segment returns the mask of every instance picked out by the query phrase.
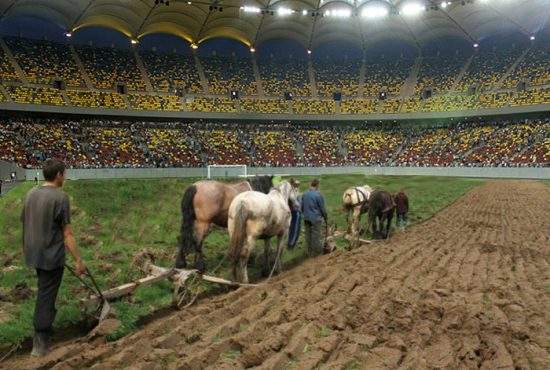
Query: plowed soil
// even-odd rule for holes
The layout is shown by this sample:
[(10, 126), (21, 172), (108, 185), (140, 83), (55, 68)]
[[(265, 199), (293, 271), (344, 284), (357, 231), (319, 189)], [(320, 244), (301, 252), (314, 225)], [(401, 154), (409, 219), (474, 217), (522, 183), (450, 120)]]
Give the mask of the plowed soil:
[(46, 359), (32, 360), (28, 356), (15, 358), (2, 366), (9, 368), (53, 367), (57, 369), (86, 368), (109, 369), (130, 367), (134, 369), (238, 369), (242, 368), (275, 369), (424, 369), (447, 368), (516, 369), (550, 369), (550, 189), (537, 181), (490, 182), (470, 192), (429, 220), (393, 237), (389, 240), (361, 247), (350, 252), (340, 252), (310, 260), (256, 288), (242, 288), (231, 293), (205, 301), (190, 308), (149, 324), (137, 333), (113, 343), (83, 340), (58, 346)]

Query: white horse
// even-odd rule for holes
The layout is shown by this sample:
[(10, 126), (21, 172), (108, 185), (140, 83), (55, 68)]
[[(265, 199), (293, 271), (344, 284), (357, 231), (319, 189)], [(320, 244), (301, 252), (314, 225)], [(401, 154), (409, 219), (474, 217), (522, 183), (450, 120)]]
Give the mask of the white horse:
[(230, 204), (228, 218), (228, 230), (230, 238), (230, 257), (234, 260), (233, 275), (237, 282), (248, 283), (247, 264), (250, 254), (255, 246), (256, 239), (261, 238), (265, 240), (264, 253), (264, 271), (268, 271), (269, 267), (270, 237), (277, 236), (277, 254), (276, 261), (272, 271), (277, 267), (281, 271), (281, 256), (285, 241), (288, 236), (291, 218), (289, 203), (295, 204), (298, 190), (285, 180), (276, 186), (267, 194), (254, 191), (248, 191), (238, 194)]
[(359, 232), (360, 219), (361, 215), (367, 211), (367, 203), (373, 190), (369, 185), (363, 185), (365, 186), (349, 187), (344, 193), (342, 199), (343, 208), (346, 213), (346, 217), (348, 224), (348, 233), (353, 237), (357, 237)]

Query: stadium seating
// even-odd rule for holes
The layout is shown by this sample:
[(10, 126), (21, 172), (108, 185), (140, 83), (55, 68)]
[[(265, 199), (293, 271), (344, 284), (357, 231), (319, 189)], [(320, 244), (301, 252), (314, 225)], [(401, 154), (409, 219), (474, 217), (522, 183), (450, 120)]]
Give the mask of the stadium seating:
[(274, 113), (288, 113), (289, 109), (286, 101), (278, 99), (277, 100), (267, 99), (242, 99), (240, 102), (241, 110), (244, 112)]
[(211, 112), (215, 112), (232, 113), (237, 112), (237, 108), (234, 101), (229, 98), (215, 97), (217, 98), (197, 97), (191, 101), (186, 103), (186, 109), (189, 111)]
[(459, 75), (461, 69), (464, 65), (466, 61), (466, 57), (462, 55), (453, 55), (455, 56), (435, 57), (423, 57), (417, 83), (415, 87), (415, 94), (419, 96), (425, 88), (433, 88), (433, 91), (439, 94), (445, 93), (451, 91), (454, 82)]
[(201, 152), (204, 156), (204, 162), (208, 164), (216, 164), (220, 165), (229, 164), (248, 164), (249, 158), (245, 145), (250, 145), (250, 139), (245, 136), (245, 132), (241, 130), (210, 129), (208, 130), (199, 130), (198, 137), (202, 146)]
[(27, 158), (24, 144), (21, 142), (19, 134), (19, 125), (16, 126), (2, 121), (0, 123), (0, 160), (18, 163), (19, 165), (27, 165)]
[(299, 114), (335, 114), (335, 102), (332, 100), (293, 100), (293, 112)]
[(524, 49), (515, 45), (503, 45), (493, 48), (481, 47), (479, 51), (475, 54), (469, 67), (465, 74), (457, 86), (457, 90), (461, 92), (467, 92), (470, 87), (477, 86), (483, 90), (489, 90), (497, 87), (497, 83), (518, 58)]
[(52, 84), (55, 79), (63, 80), (67, 86), (83, 86), (84, 82), (79, 69), (71, 54), (70, 50), (67, 45), (63, 44), (45, 41), (39, 41), (21, 38), (11, 38), (6, 38), (6, 42), (13, 54), (16, 60), (24, 72), (26, 77), (29, 82), (41, 84)]
[(399, 95), (402, 87), (406, 79), (409, 75), (414, 62), (412, 59), (403, 59), (402, 58), (385, 60), (383, 59), (367, 60), (366, 65), (365, 88), (364, 95), (368, 97), (377, 97), (381, 91), (385, 91), (389, 94), (393, 96)]
[(504, 82), (503, 87), (508, 88), (515, 89), (522, 80), (533, 86), (540, 86), (550, 84), (550, 48), (541, 45), (539, 46), (535, 46), (529, 50), (525, 56), (507, 78)]
[(190, 147), (188, 141), (191, 135), (189, 130), (178, 128), (146, 128), (141, 130), (141, 135), (146, 143), (149, 155), (155, 167), (197, 167), (200, 163), (199, 154)]
[(201, 61), (209, 86), (209, 93), (214, 94), (219, 94), (228, 95), (232, 90), (239, 91), (241, 95), (257, 95), (256, 83), (251, 60), (242, 58), (215, 56), (201, 57)]
[(90, 149), (91, 159), (88, 167), (125, 168), (149, 167), (152, 165), (139, 146), (134, 137), (134, 134), (130, 128), (126, 127), (84, 127), (83, 131), (83, 135)]
[(519, 92), (513, 95), (510, 101), (511, 106), (533, 105), (540, 104), (550, 104), (550, 88), (540, 89)]
[(86, 69), (88, 75), (96, 88), (107, 89), (114, 89), (117, 83), (125, 84), (129, 90), (140, 91), (145, 91), (145, 85), (135, 59), (131, 51), (112, 48), (104, 48), (85, 46), (77, 48), (78, 53)]
[(5, 81), (18, 81), (19, 79), (15, 70), (9, 60), (7, 55), (5, 54), (3, 49), (1, 47), (0, 50), (0, 82)]
[(363, 166), (364, 165), (380, 165), (388, 163), (403, 141), (403, 135), (397, 132), (390, 132), (374, 130), (373, 131), (359, 130), (355, 130), (344, 135), (344, 140), (347, 150), (347, 154), (345, 160), (346, 164)]
[(353, 59), (341, 58), (337, 59), (331, 58), (320, 58), (314, 60), (314, 65), (317, 88), (319, 95), (332, 98), (334, 92), (340, 92), (347, 97), (357, 96), (359, 89), (359, 77), (362, 60), (358, 59)]
[(35, 88), (20, 86), (9, 86), (7, 89), (13, 101), (19, 103), (43, 105), (51, 105), (62, 106), (66, 104), (59, 90), (51, 88), (45, 88), (39, 87)]
[(66, 94), (69, 99), (70, 103), (74, 106), (92, 108), (100, 107), (118, 109), (127, 109), (128, 107), (121, 94), (108, 92), (96, 91), (74, 90), (67, 90)]
[(296, 165), (296, 153), (294, 145), (295, 140), (291, 133), (287, 130), (281, 130), (270, 129), (266, 130), (258, 130), (253, 136), (254, 151), (253, 158), (253, 163), (262, 166), (270, 166), (279, 167)]
[(336, 166), (344, 164), (344, 159), (342, 155), (340, 144), (340, 140), (337, 133), (332, 130), (324, 130), (302, 129), (297, 131), (297, 136), (299, 139), (303, 149), (303, 155), (300, 164), (304, 166)]
[(264, 93), (270, 96), (283, 97), (284, 93), (288, 92), (292, 93), (294, 97), (306, 97), (311, 95), (308, 73), (308, 64), (306, 60), (289, 58), (283, 59), (266, 58), (258, 60), (258, 65), (263, 84)]
[(352, 100), (343, 100), (341, 103), (341, 114), (366, 114), (375, 113), (377, 110), (378, 104), (377, 100), (371, 99), (373, 100), (361, 99), (356, 99)]
[(193, 56), (171, 53), (141, 52), (141, 57), (148, 73), (149, 78), (154, 89), (161, 92), (171, 92), (169, 87), (177, 88), (181, 88), (190, 93), (202, 93), (202, 88)]
[(135, 94), (131, 94), (127, 96), (130, 104), (133, 109), (144, 110), (171, 111), (178, 111), (183, 110), (183, 104), (178, 96), (172, 95), (157, 95)]

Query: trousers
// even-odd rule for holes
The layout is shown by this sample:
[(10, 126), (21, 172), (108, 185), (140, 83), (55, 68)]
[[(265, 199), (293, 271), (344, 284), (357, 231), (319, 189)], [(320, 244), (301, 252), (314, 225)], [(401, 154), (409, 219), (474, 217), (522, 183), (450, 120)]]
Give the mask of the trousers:
[(323, 244), (322, 229), (323, 221), (312, 222), (306, 220), (304, 221), (305, 227), (305, 241), (308, 255), (313, 256), (317, 255), (322, 254), (323, 250)]
[(51, 333), (53, 324), (57, 311), (55, 305), (64, 270), (65, 268), (61, 267), (53, 270), (48, 270), (36, 269), (38, 281), (38, 289), (34, 314), (34, 328), (36, 333)]

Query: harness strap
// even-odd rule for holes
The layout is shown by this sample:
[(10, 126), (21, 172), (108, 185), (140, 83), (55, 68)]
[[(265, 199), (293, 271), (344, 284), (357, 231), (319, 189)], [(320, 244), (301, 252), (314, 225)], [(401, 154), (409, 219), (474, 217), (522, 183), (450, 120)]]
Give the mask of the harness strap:
[[(353, 209), (354, 208), (357, 206), (365, 204), (368, 200), (368, 198), (366, 194), (357, 187), (353, 188), (355, 189), (358, 201), (358, 202), (352, 205)], [(360, 200), (359, 194), (361, 194), (363, 196), (363, 200)]]

